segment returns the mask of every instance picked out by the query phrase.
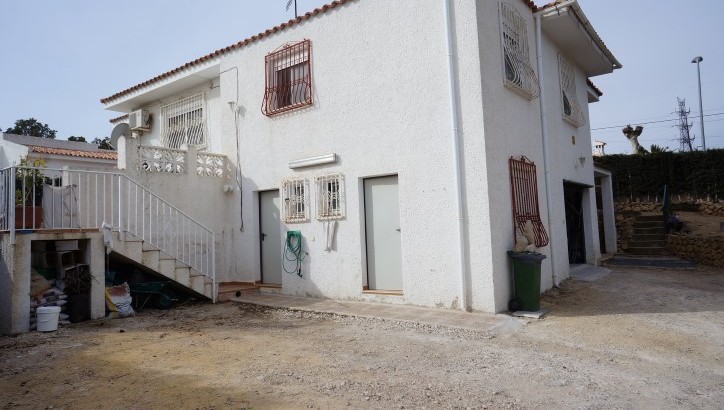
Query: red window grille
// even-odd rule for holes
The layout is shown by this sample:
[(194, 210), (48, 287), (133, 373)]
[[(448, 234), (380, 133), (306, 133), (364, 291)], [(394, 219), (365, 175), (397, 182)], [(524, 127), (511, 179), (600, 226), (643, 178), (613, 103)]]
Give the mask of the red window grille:
[(286, 44), (265, 56), (265, 93), (261, 110), (264, 115), (270, 116), (312, 104), (311, 40), (306, 39), (299, 42)]
[(523, 233), (526, 222), (531, 221), (533, 226), (535, 237), (535, 246), (540, 247), (546, 246), (550, 241), (541, 220), (539, 210), (536, 168), (535, 164), (524, 156), (518, 160), (510, 156), (509, 163), (511, 189), (511, 193), (513, 208), (513, 229), (514, 233)]

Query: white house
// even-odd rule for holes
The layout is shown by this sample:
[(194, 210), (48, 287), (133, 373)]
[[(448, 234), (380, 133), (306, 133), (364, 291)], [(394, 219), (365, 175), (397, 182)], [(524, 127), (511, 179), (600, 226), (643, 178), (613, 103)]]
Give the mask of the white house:
[[(217, 192), (208, 202), (225, 204), (228, 211), (208, 220), (219, 239), (217, 281), (254, 281), (281, 286), (281, 293), (494, 311), (505, 310), (510, 296), (510, 268), (506, 253), (514, 241), (509, 158), (525, 158), (535, 164), (539, 225), (551, 241), (540, 250), (549, 257), (543, 262), (542, 291), (568, 277), (571, 263), (597, 263), (600, 255), (588, 106), (602, 95), (588, 79), (621, 67), (575, 1), (558, 1), (539, 9), (529, 1), (421, 1), (412, 14), (404, 3), (376, 0), (338, 1), (245, 40), (216, 51), (102, 100), (107, 110), (123, 112), (146, 110), (153, 120), (128, 143), (177, 149), (196, 145), (202, 152), (225, 154), (234, 175), (231, 193)], [(287, 231), (302, 233), (302, 262), (282, 260)], [(192, 192), (167, 192), (180, 207), (201, 218), (207, 213), (193, 204), (198, 199)]]
[(36, 160), (42, 160), (47, 168), (60, 168), (67, 167), (72, 169), (109, 171), (115, 169), (117, 164), (117, 152), (99, 149), (98, 145), (88, 143), (50, 139), (4, 133), (0, 133), (0, 169), (19, 164), (22, 159), (27, 158), (31, 164)]
[[(602, 41), (575, 0), (558, 1), (539, 8), (527, 0), (447, 0), (416, 2), (414, 14), (406, 3), (377, 0), (340, 0), (102, 99), (105, 109), (125, 114), (117, 118), (119, 181), (109, 192), (118, 205), (109, 220), (115, 241), (107, 246), (213, 299), (219, 282), (251, 282), (285, 294), (498, 312), (506, 310), (511, 296), (511, 269), (507, 254), (513, 247), (516, 233), (530, 220), (543, 254), (541, 292), (568, 277), (572, 264), (598, 264), (601, 254), (597, 213), (601, 207), (606, 248), (616, 249), (609, 172), (594, 169), (587, 105), (603, 95), (588, 79), (622, 67)], [(601, 186), (603, 200), (597, 205), (595, 185)]]

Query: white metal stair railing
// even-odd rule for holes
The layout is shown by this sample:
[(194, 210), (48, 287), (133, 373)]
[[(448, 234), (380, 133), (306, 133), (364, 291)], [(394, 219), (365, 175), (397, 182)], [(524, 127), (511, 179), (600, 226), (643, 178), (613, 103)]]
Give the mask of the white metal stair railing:
[[(15, 242), (15, 233), (17, 229), (48, 230), (102, 229), (104, 224), (114, 230), (135, 236), (195, 270), (211, 280), (213, 300), (216, 296), (215, 259), (215, 233), (129, 177), (120, 173), (29, 167), (10, 167), (0, 170), (0, 231), (9, 232), (11, 244)], [(34, 211), (38, 207), (42, 208), (41, 217)]]

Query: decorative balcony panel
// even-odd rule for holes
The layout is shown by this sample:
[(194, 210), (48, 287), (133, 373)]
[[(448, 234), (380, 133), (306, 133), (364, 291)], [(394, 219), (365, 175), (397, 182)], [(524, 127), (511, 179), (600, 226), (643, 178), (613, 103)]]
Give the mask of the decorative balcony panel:
[(149, 172), (166, 173), (181, 174), (186, 172), (186, 152), (181, 150), (172, 149), (148, 146), (140, 146), (138, 150), (138, 165), (139, 169)]
[(203, 152), (198, 152), (196, 159), (196, 169), (197, 175), (224, 178), (228, 178), (229, 174), (228, 164), (226, 156), (222, 155)]

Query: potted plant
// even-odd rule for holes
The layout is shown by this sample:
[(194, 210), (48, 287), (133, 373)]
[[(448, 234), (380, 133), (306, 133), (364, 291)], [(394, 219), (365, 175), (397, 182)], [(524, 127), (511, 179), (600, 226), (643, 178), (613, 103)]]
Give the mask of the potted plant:
[(45, 176), (39, 168), (45, 167), (46, 163), (40, 159), (33, 160), (31, 165), (27, 158), (22, 158), (16, 171), (15, 192), (15, 225), (16, 229), (36, 229), (42, 226), (42, 197), (43, 187), (45, 183)]

